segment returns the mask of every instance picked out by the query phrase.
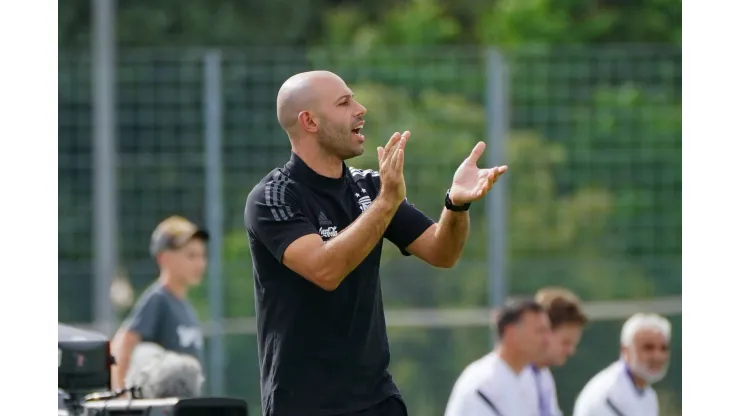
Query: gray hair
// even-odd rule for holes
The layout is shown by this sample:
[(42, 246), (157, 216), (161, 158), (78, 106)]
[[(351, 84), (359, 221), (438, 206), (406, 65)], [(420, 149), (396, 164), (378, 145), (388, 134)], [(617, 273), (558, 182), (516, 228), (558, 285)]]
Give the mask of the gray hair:
[(671, 334), (671, 323), (665, 318), (656, 314), (651, 314), (637, 313), (631, 317), (624, 323), (621, 334), (621, 346), (632, 346), (633, 341), (635, 336), (638, 332), (646, 329), (654, 331), (659, 333), (665, 337), (666, 342), (670, 342)]

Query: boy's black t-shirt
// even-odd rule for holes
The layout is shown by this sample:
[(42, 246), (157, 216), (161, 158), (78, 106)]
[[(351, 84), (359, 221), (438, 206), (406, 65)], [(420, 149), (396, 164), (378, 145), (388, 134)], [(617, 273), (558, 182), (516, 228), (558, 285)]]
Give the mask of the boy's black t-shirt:
[[(388, 371), (389, 351), (379, 275), (379, 268), (383, 239), (365, 260), (333, 291), (325, 291), (283, 265), (282, 258), (285, 249), (299, 237), (318, 233), (326, 242), (347, 227), (367, 209), (380, 191), (380, 179), (377, 172), (344, 167), (344, 175), (338, 179), (321, 176), (312, 170), (296, 155), (292, 154), (290, 161), (282, 168), (274, 170), (255, 186), (248, 196), (245, 211), (245, 221), (253, 264), (263, 414), (273, 416), (298, 415), (334, 415), (368, 408), (399, 392)], [(405, 249), (435, 222), (406, 201), (400, 205), (384, 236), (408, 255)]]

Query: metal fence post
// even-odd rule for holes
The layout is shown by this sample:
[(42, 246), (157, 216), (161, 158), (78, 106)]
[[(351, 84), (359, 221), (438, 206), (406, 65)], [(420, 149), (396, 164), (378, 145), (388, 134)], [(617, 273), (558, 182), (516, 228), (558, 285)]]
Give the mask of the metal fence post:
[(118, 268), (117, 247), (118, 230), (117, 223), (117, 178), (115, 94), (116, 71), (115, 66), (115, 0), (92, 0), (93, 15), (92, 20), (93, 33), (92, 40), (92, 104), (94, 160), (93, 165), (94, 220), (93, 227), (94, 283), (93, 298), (95, 327), (110, 337), (115, 329), (116, 318), (111, 299), (110, 292), (111, 282)]
[(222, 326), (223, 312), (222, 251), (223, 229), (223, 209), (222, 178), (223, 170), (221, 154), (222, 150), (222, 111), (221, 52), (217, 50), (208, 50), (204, 57), (204, 86), (205, 196), (206, 226), (210, 233), (208, 273), (208, 298), (212, 325), (211, 339), (208, 347), (209, 365), (209, 382), (211, 395), (224, 395), (225, 350), (223, 343), (223, 330)]
[[(498, 166), (506, 163), (506, 141), (509, 123), (508, 81), (508, 72), (505, 60), (502, 53), (495, 48), (488, 48), (486, 52), (486, 86), (487, 152), (487, 166)], [(507, 295), (508, 287), (506, 256), (507, 250), (507, 215), (506, 206), (507, 202), (506, 181), (505, 177), (496, 183), (491, 193), (486, 199), (488, 266), (489, 289), (488, 296), (490, 307), (498, 307), (502, 305)], [(494, 342), (497, 337), (494, 331)]]

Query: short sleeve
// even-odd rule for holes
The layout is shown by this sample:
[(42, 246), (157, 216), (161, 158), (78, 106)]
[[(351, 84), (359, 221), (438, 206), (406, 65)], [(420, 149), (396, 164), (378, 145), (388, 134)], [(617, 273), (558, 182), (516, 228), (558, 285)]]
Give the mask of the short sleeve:
[(255, 239), (264, 245), (271, 254), (280, 262), (287, 247), (296, 240), (304, 236), (317, 233), (316, 227), (309, 220), (301, 208), (298, 195), (293, 188), (296, 183), (286, 177), (277, 177), (255, 187), (249, 195), (245, 209), (245, 225), (251, 238)]
[[(406, 248), (425, 232), (435, 222), (412, 204), (405, 199), (400, 205), (397, 211), (383, 236), (399, 248), (404, 256), (411, 256)], [(372, 184), (373, 190), (376, 196), (380, 193), (381, 185), (380, 176), (378, 172), (371, 170), (362, 170), (351, 168), (352, 173), (355, 178), (363, 180)]]
[(390, 224), (385, 234), (386, 238), (397, 246), (406, 257), (411, 254), (405, 249), (425, 232), (431, 226), (436, 223), (407, 200), (404, 200), (399, 207)]
[(159, 322), (161, 315), (162, 305), (164, 301), (160, 295), (156, 293), (151, 293), (139, 299), (126, 322), (125, 326), (127, 330), (134, 332), (140, 335), (143, 340), (156, 340), (158, 332)]

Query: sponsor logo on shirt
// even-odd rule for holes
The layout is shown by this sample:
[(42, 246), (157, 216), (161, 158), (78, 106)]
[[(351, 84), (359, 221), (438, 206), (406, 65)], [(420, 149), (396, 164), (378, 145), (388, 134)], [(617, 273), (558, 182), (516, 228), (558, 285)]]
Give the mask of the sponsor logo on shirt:
[(329, 227), (325, 227), (327, 228), (322, 227), (318, 230), (322, 238), (329, 238), (336, 237), (338, 234), (337, 227), (335, 226), (331, 226)]

